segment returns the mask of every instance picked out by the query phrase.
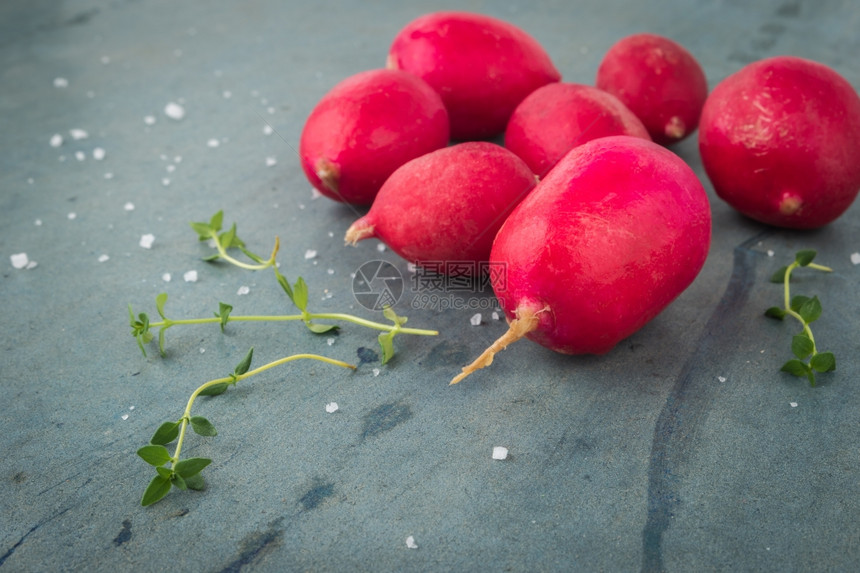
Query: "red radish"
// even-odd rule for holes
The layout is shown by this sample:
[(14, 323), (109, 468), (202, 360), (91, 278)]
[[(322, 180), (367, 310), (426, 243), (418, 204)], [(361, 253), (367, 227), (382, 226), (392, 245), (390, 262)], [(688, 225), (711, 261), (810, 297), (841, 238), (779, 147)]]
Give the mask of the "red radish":
[(368, 213), (356, 221), (347, 231), (345, 240), (349, 245), (370, 237), (379, 238), (406, 260), (419, 264), (434, 262), (487, 261), (495, 234), (509, 213), (528, 193), (535, 184), (535, 176), (522, 160), (501, 146), (488, 142), (466, 142), (432, 152), (407, 163), (393, 173), (383, 186)]
[(529, 93), (548, 83), (558, 81), (561, 77), (547, 53), (535, 39), (513, 24), (488, 16), (465, 12), (447, 11), (427, 14), (410, 22), (395, 37), (389, 51), (386, 67), (404, 70), (421, 77), (440, 93), (450, 116), (451, 136), (454, 140), (486, 139), (502, 133), (513, 110)]
[(852, 86), (834, 70), (822, 64), (795, 57), (781, 56), (758, 61), (746, 66), (717, 85), (704, 106), (699, 135), (699, 147), (704, 167), (719, 197), (741, 213), (766, 224), (797, 229), (810, 229), (824, 226), (837, 218), (849, 208), (860, 190), (860, 98)]
[(596, 86), (617, 96), (645, 125), (654, 141), (663, 145), (669, 145), (685, 138), (696, 129), (704, 102), (707, 96), (707, 81), (701, 66), (691, 53), (679, 44), (667, 38), (652, 34), (636, 34), (621, 39), (608, 50), (598, 68)]
[(611, 135), (629, 135), (651, 140), (650, 136), (641, 121), (616, 97), (602, 90), (589, 86), (570, 83), (552, 83), (537, 89), (522, 101), (512, 114), (505, 133), (505, 146), (523, 159), (535, 173), (542, 176), (569, 150), (590, 140)]
[(674, 153), (652, 142), (628, 136), (611, 136), (591, 141), (573, 149), (560, 161), (513, 212), (496, 235), (489, 262), (504, 265), (506, 272), (490, 277), (494, 292), (511, 325), (509, 330), (451, 382), (455, 384), (474, 371), (490, 364), (495, 353), (523, 336), (557, 352), (568, 354), (603, 354), (648, 323), (692, 283), (705, 262), (710, 242), (710, 209), (707, 195), (692, 169)]
[(310, 114), (302, 131), (299, 152), (304, 172), (311, 184), (323, 194), (335, 200), (358, 205), (370, 204), (383, 183), (394, 170), (411, 159), (448, 145), (449, 129), (447, 112), (438, 94), (423, 80), (405, 72), (381, 69), (362, 72), (345, 79), (325, 94)]

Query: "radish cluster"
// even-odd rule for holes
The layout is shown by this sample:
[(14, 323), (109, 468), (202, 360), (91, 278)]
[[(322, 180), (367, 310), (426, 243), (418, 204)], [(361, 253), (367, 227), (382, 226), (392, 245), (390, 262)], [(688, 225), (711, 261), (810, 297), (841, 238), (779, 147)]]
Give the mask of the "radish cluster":
[(711, 233), (710, 203), (701, 182), (689, 166), (667, 148), (699, 130), (699, 146), (705, 169), (718, 195), (741, 213), (773, 225), (810, 229), (831, 222), (849, 207), (860, 188), (860, 101), (852, 87), (830, 68), (793, 57), (752, 64), (724, 81), (709, 95), (704, 71), (693, 55), (677, 42), (650, 33), (621, 38), (601, 60), (594, 84), (566, 82), (536, 38), (509, 22), (470, 12), (448, 11), (427, 14), (407, 23), (393, 39), (383, 68), (358, 73), (335, 86), (310, 113), (299, 142), (302, 166), (311, 185), (333, 200), (371, 207), (345, 233), (348, 245), (375, 236), (408, 261), (420, 265), (472, 261), (501, 265), (506, 271), (491, 277), (491, 284), (510, 325), (509, 331), (452, 382), (490, 363), (495, 352), (524, 336), (557, 352), (603, 354), (649, 322), (693, 282), (707, 258)]

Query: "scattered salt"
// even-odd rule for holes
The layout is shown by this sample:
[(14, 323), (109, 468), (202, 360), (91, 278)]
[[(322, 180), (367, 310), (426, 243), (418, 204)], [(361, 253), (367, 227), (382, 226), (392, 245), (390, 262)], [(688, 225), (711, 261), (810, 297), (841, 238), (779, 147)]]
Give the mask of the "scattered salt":
[(52, 135), (49, 142), (51, 146), (56, 148), (61, 146), (63, 142), (63, 139), (62, 135), (58, 134), (53, 134), (55, 135)]
[(132, 405), (130, 407), (129, 405), (129, 410), (132, 411), (136, 408), (134, 407), (136, 406)]
[(335, 273), (334, 269), (329, 268), (329, 269), (326, 271), (328, 275), (333, 275)]
[(386, 245), (382, 243), (378, 243), (376, 249), (377, 247), (377, 251), (382, 252), (384, 252), (386, 249)]
[(198, 278), (198, 274), (196, 270), (189, 270), (183, 274), (183, 279), (187, 282), (196, 282)]
[(312, 249), (308, 249), (305, 253), (304, 258), (307, 260), (314, 259), (317, 255), (317, 251)]
[(173, 102), (169, 102), (164, 109), (164, 113), (170, 118), (176, 120), (180, 120), (184, 118), (185, 114), (185, 110), (183, 106), (177, 103)]
[(269, 167), (273, 166), (277, 164), (277, 162), (276, 158), (272, 157), (266, 157), (265, 162), (266, 166)]
[(127, 420), (129, 417), (129, 415), (127, 414), (123, 414), (121, 417), (122, 420)]
[(335, 342), (335, 338), (331, 337), (327, 339), (327, 344), (328, 346), (332, 346)]
[(250, 293), (250, 288), (247, 286), (242, 286), (241, 285), (237, 291), (237, 295), (246, 295)]
[(169, 178), (162, 178), (161, 182), (163, 186), (167, 187), (168, 186), (170, 185), (171, 181)]
[(107, 261), (109, 260), (109, 256), (107, 254), (103, 254), (99, 256), (98, 261), (102, 263)]
[(860, 252), (856, 252), (851, 254), (850, 259), (853, 265), (860, 265)]
[(155, 116), (149, 115), (148, 115), (143, 118), (143, 120), (146, 125), (153, 125), (157, 122)]
[(494, 311), (491, 315), (492, 319), (497, 321), (500, 320), (500, 316), (498, 312)]
[(270, 114), (274, 114), (276, 110), (275, 109), (275, 108), (270, 106), (270, 107), (267, 108), (267, 112)]
[(31, 185), (34, 183), (34, 179), (31, 177), (27, 179), (28, 184), (32, 184)]
[(798, 405), (798, 403), (796, 402), (790, 402), (790, 406), (793, 408), (797, 407)]
[(172, 277), (170, 273), (163, 273), (161, 279), (165, 282), (170, 282)]
[(173, 158), (174, 163), (180, 163), (182, 160), (182, 156), (180, 155), (178, 155)]
[(82, 129), (76, 128), (74, 129), (70, 129), (69, 132), (71, 136), (74, 140), (79, 140), (88, 138), (88, 132)]
[(312, 187), (311, 192), (311, 197), (312, 199), (316, 199), (323, 196), (321, 192), (317, 189)]
[(470, 318), (470, 322), (472, 326), (480, 326), (482, 321), (482, 315), (479, 313), (477, 313)]
[(492, 459), (497, 460), (505, 460), (508, 455), (508, 448), (501, 446), (495, 446), (492, 451)]
[(43, 223), (41, 219), (37, 219), (34, 221), (34, 225), (37, 226), (42, 226)]
[(772, 250), (768, 250), (767, 253), (768, 257), (773, 257), (775, 254), (776, 253)]
[(206, 349), (204, 348), (200, 348), (199, 351), (200, 354), (204, 354), (206, 351)]
[(105, 158), (106, 154), (105, 150), (100, 147), (98, 147), (93, 149), (93, 158), (96, 160), (102, 160)]
[(718, 379), (721, 383), (726, 381), (727, 379), (727, 378), (722, 376), (718, 376)]
[(147, 249), (151, 249), (155, 239), (155, 236), (152, 234), (145, 234), (141, 236), (139, 243), (140, 246)]
[(272, 134), (274, 130), (271, 126), (267, 124), (262, 129), (263, 134), (266, 135), (270, 135)]
[(233, 96), (232, 95), (231, 91), (227, 90), (225, 90), (226, 91), (223, 91), (222, 95), (225, 99), (229, 99)]
[(53, 80), (53, 86), (59, 88), (63, 88), (68, 87), (69, 83), (67, 79), (62, 77), (58, 77)]
[(406, 544), (407, 548), (412, 549), (417, 549), (418, 547), (413, 536), (408, 536), (406, 539)]
[(219, 146), (220, 144), (219, 140), (215, 138), (210, 138), (207, 142), (207, 146), (211, 148), (214, 148)]
[(336, 412), (339, 408), (338, 404), (335, 402), (331, 402), (326, 404), (325, 409), (327, 413), (332, 413)]
[(127, 202), (126, 204), (125, 202), (124, 209), (126, 211), (132, 211), (135, 209), (135, 205), (131, 202)]
[(113, 174), (112, 172), (106, 172), (104, 175), (104, 179), (108, 180), (112, 179), (114, 175)]
[(67, 219), (70, 220), (74, 220), (77, 218), (77, 214), (74, 212), (69, 212), (67, 215)]
[(19, 269), (25, 269), (30, 262), (27, 253), (18, 253), (10, 256), (11, 262), (14, 268)]
[(407, 270), (412, 273), (415, 273), (417, 270), (417, 265), (414, 263), (411, 262), (407, 263)]
[(77, 151), (75, 154), (76, 159), (79, 161), (84, 161), (86, 157), (86, 154), (82, 151)]
[(335, 232), (329, 231), (328, 234), (329, 237), (332, 238), (335, 236), (334, 233)]
[(376, 377), (380, 374), (380, 370), (378, 368), (374, 368), (373, 370), (372, 368), (372, 373), (374, 377)]
[(171, 173), (175, 171), (176, 167), (174, 164), (168, 164), (165, 169), (169, 173)]

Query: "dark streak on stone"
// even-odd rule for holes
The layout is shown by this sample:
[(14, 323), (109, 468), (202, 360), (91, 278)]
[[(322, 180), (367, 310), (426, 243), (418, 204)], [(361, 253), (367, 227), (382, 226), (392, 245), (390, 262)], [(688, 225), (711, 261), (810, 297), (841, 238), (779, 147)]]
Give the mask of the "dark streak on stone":
[(314, 485), (298, 500), (305, 512), (316, 508), (323, 502), (334, 494), (334, 484), (330, 482), (325, 482), (318, 478), (314, 481)]
[(99, 8), (94, 8), (87, 11), (80, 12), (65, 22), (66, 25), (82, 25), (88, 23), (93, 17), (99, 13)]
[(238, 573), (247, 565), (251, 565), (255, 562), (271, 552), (279, 545), (283, 537), (284, 531), (280, 526), (284, 518), (279, 518), (270, 524), (266, 531), (256, 532), (246, 537), (241, 544), (241, 550), (236, 559), (221, 570), (221, 573)]
[(70, 510), (71, 506), (42, 521), (33, 526), (25, 533), (21, 537), (14, 545), (7, 550), (4, 554), (0, 555), (0, 567), (2, 567), (5, 562), (26, 540), (29, 536), (35, 532), (45, 524), (52, 520), (61, 516)]
[(412, 418), (413, 414), (410, 407), (405, 404), (395, 402), (381, 405), (375, 408), (363, 417), (363, 423), (361, 435), (361, 440), (381, 434)]
[(766, 232), (754, 237), (735, 248), (732, 274), (722, 298), (708, 321), (692, 355), (687, 360), (667, 397), (654, 429), (648, 473), (647, 518), (642, 533), (642, 556), (641, 571), (646, 572), (664, 571), (662, 548), (663, 535), (669, 528), (675, 511), (682, 503), (680, 495), (684, 466), (696, 445), (697, 434), (707, 417), (714, 393), (713, 372), (702, 372), (702, 365), (719, 364), (719, 358), (725, 355), (724, 345), (733, 335), (755, 280), (756, 253), (748, 247), (761, 239)]
[(131, 526), (131, 522), (128, 518), (122, 521), (122, 528), (117, 536), (113, 540), (114, 546), (120, 546), (130, 540), (132, 536)]
[(359, 359), (359, 366), (366, 363), (371, 363), (379, 361), (379, 357), (378, 353), (369, 348), (363, 347), (359, 347), (357, 350), (357, 355)]

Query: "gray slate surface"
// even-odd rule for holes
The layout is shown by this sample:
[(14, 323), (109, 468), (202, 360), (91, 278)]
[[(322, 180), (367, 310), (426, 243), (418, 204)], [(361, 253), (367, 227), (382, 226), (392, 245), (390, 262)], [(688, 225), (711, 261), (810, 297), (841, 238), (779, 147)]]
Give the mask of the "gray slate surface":
[[(564, 357), (524, 341), (499, 354), (494, 365), (453, 388), (447, 381), (505, 329), (484, 310), (482, 326), (469, 325), (473, 310), (410, 309), (408, 292), (397, 309), (415, 326), (440, 329), (439, 338), (399, 337), (395, 362), (362, 364), (354, 374), (323, 364), (298, 361), (250, 379), (219, 398), (194, 406), (221, 431), (216, 438), (188, 437), (185, 453), (212, 458), (205, 493), (175, 491), (149, 509), (137, 505), (152, 472), (135, 454), (161, 422), (179, 417), (190, 392), (204, 381), (225, 375), (253, 345), (256, 366), (292, 353), (315, 352), (356, 363), (358, 348), (375, 348), (375, 332), (347, 324), (331, 344), (294, 323), (175, 327), (167, 333), (167, 356), (142, 356), (128, 331), (127, 304), (155, 316), (154, 296), (167, 291), (170, 317), (209, 316), (222, 300), (244, 315), (292, 313), (272, 276), (200, 261), (209, 251), (187, 227), (222, 208), (251, 248), (265, 253), (280, 235), (282, 272), (309, 283), (313, 309), (380, 318), (353, 301), (350, 274), (367, 260), (388, 259), (409, 276), (405, 263), (372, 241), (347, 250), (340, 237), (357, 214), (326, 199), (313, 199), (294, 152), (303, 121), (319, 97), (343, 77), (383, 64), (390, 40), (405, 23), (424, 12), (455, 6), (453, 2), (210, 2), (33, 0), (0, 3), (0, 292), (2, 296), (0, 436), (0, 571), (345, 571), (724, 571), (848, 571), (860, 569), (858, 450), (858, 286), (860, 270), (849, 257), (860, 249), (860, 207), (821, 231), (801, 233), (766, 228), (737, 215), (712, 194), (692, 139), (674, 149), (700, 174), (712, 198), (715, 241), (698, 281), (658, 318), (605, 357)], [(520, 25), (543, 43), (568, 81), (591, 83), (601, 56), (619, 37), (642, 30), (667, 35), (687, 46), (701, 62), (712, 85), (752, 59), (790, 53), (827, 63), (860, 87), (860, 9), (853, 2), (720, 2), (603, 0), (570, 2), (463, 2), (456, 7), (493, 14)], [(766, 278), (801, 248), (815, 248), (834, 274), (803, 273), (795, 288), (825, 302), (817, 340), (836, 353), (840, 367), (814, 388), (777, 370), (788, 357), (792, 326), (761, 317), (782, 295)], [(188, 115), (176, 123), (163, 114), (166, 103), (182, 100)], [(39, 265), (29, 270), (13, 269), (9, 256), (24, 252)], [(476, 304), (492, 304), (491, 292), (461, 297)], [(508, 460), (491, 460), (493, 446), (509, 447)], [(156, 236), (151, 250), (137, 245), (147, 232)], [(68, 137), (74, 127), (89, 131), (87, 140)], [(48, 145), (54, 132), (66, 136), (61, 148)], [(107, 150), (102, 162), (90, 155), (95, 146)], [(199, 272), (197, 283), (181, 279), (192, 268)], [(341, 406), (333, 415), (324, 410), (330, 400)]]

